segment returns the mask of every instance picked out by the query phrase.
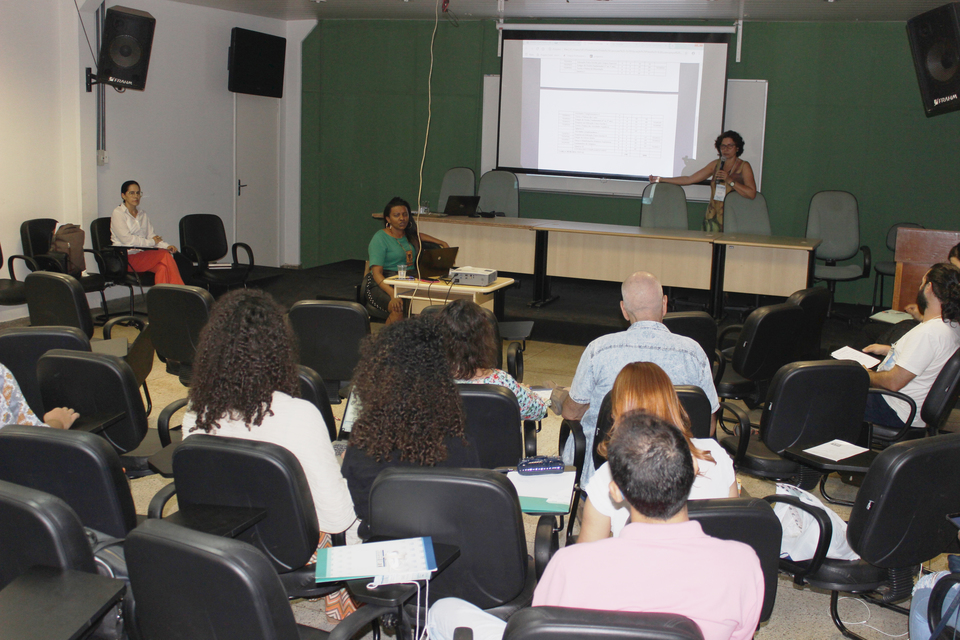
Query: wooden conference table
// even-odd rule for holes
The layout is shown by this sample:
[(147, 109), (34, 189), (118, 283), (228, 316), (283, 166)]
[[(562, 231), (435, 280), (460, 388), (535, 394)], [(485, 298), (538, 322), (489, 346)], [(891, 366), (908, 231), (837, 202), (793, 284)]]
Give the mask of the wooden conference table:
[(420, 216), (419, 223), (421, 230), (459, 248), (457, 262), (462, 265), (495, 267), (500, 271), (534, 275), (533, 306), (542, 306), (557, 298), (550, 293), (549, 276), (567, 277), (619, 282), (636, 271), (643, 270), (656, 274), (663, 286), (710, 290), (709, 312), (721, 315), (724, 292), (787, 296), (812, 284), (813, 251), (821, 242), (816, 239), (644, 228), (619, 225), (522, 218), (485, 218)]

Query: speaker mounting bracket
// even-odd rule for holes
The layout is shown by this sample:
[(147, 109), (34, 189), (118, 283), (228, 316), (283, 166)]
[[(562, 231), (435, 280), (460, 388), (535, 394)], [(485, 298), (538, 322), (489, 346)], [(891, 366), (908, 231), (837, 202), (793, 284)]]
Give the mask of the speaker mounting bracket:
[(99, 76), (93, 73), (91, 68), (87, 66), (86, 71), (86, 92), (90, 93), (94, 84), (100, 84)]

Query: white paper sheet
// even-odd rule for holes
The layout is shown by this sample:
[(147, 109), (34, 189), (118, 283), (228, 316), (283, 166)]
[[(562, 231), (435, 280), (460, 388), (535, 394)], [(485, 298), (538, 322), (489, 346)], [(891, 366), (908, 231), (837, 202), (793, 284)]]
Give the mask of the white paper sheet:
[(853, 360), (868, 368), (872, 368), (881, 362), (881, 360), (872, 356), (847, 346), (845, 346), (831, 353), (831, 356), (839, 360)]
[(807, 453), (836, 462), (868, 451), (868, 449), (841, 440), (835, 439), (835, 440), (804, 450)]

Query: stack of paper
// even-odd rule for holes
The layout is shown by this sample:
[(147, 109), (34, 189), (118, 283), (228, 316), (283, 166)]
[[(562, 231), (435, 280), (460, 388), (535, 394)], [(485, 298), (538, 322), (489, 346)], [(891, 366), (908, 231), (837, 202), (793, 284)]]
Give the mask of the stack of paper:
[(378, 578), (377, 583), (384, 584), (428, 579), (437, 568), (431, 537), (422, 537), (372, 543), (318, 549), (316, 567), (316, 582), (325, 582), (370, 577)]
[(535, 475), (537, 476), (523, 475), (511, 470), (507, 475), (508, 479), (514, 484), (519, 497), (521, 509), (524, 513), (549, 513), (566, 512), (569, 508), (572, 496), (575, 475), (575, 471), (567, 471), (557, 474)]

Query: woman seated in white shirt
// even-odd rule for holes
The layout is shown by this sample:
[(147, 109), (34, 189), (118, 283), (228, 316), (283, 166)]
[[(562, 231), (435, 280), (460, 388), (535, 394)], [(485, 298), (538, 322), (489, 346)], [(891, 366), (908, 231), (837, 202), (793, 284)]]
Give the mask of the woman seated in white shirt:
[[(128, 247), (128, 263), (130, 270), (137, 272), (153, 272), (156, 284), (184, 284), (177, 264), (173, 256), (177, 251), (176, 247), (163, 241), (162, 237), (156, 234), (145, 212), (138, 209), (142, 194), (139, 184), (134, 181), (125, 181), (121, 189), (122, 204), (114, 209), (111, 216), (111, 243), (116, 246)], [(155, 249), (160, 250), (141, 250), (136, 247)]]
[[(689, 419), (679, 401), (670, 378), (658, 365), (647, 362), (634, 362), (623, 368), (617, 378), (611, 391), (613, 425), (602, 443), (597, 447), (600, 454), (606, 456), (606, 446), (616, 429), (618, 417), (632, 411), (644, 411), (671, 423), (682, 432), (691, 450), (696, 475), (689, 499), (701, 499), (738, 497), (739, 493), (733, 465), (729, 456), (715, 440), (708, 438), (692, 438), (689, 427)], [(611, 500), (609, 488), (612, 479), (608, 463), (604, 463), (594, 474), (585, 488), (588, 497), (584, 505), (582, 525), (577, 543), (588, 542), (618, 535), (629, 520), (629, 510), (625, 504), (616, 504)]]

